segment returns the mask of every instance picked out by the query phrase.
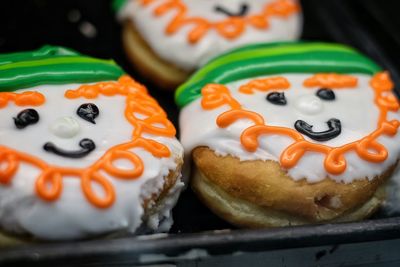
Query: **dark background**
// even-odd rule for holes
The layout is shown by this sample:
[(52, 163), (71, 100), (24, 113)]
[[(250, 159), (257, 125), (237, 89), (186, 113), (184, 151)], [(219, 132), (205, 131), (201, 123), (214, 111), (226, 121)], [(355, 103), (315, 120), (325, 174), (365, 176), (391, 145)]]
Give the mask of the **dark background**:
[[(397, 252), (400, 242), (383, 241), (375, 244), (361, 243), (366, 245), (362, 250), (359, 246), (347, 247), (347, 254), (343, 254), (343, 243), (362, 242), (400, 238), (400, 217), (384, 219), (385, 215), (379, 212), (372, 220), (359, 223), (279, 228), (268, 230), (244, 230), (209, 232), (202, 232), (209, 230), (233, 229), (233, 227), (219, 219), (210, 212), (197, 199), (189, 188), (181, 197), (174, 211), (175, 223), (171, 232), (188, 234), (171, 235), (166, 238), (143, 239), (125, 238), (114, 240), (100, 240), (66, 243), (34, 245), (1, 251), (0, 266), (132, 266), (139, 261), (139, 255), (143, 253), (156, 253), (172, 255), (181, 254), (194, 247), (205, 249), (211, 255), (226, 255), (236, 251), (272, 251), (265, 259), (276, 259), (275, 249), (314, 247), (325, 245), (334, 245), (330, 248), (314, 252), (299, 253), (294, 250), (292, 255), (287, 249), (279, 259), (284, 267), (290, 256), (295, 261), (311, 255), (309, 266), (321, 263), (320, 258), (325, 257), (337, 258), (337, 266), (345, 262), (360, 263), (363, 267), (361, 259), (370, 257), (370, 261), (391, 263), (391, 266), (400, 266), (400, 259)], [(178, 110), (173, 101), (173, 93), (161, 91), (133, 71), (123, 53), (120, 36), (120, 27), (111, 8), (111, 1), (105, 0), (0, 0), (0, 53), (36, 49), (45, 44), (59, 45), (72, 48), (82, 53), (101, 58), (112, 58), (137, 80), (145, 84), (153, 95), (167, 111), (171, 120), (177, 125)], [(301, 0), (304, 13), (304, 25), (303, 40), (339, 42), (354, 46), (374, 59), (386, 69), (390, 71), (396, 84), (400, 85), (400, 0)], [(390, 266), (385, 264), (375, 264), (371, 266)]]
[[(178, 111), (173, 101), (173, 93), (162, 91), (153, 86), (151, 82), (140, 77), (130, 66), (124, 55), (121, 43), (120, 33), (121, 29), (111, 8), (111, 0), (4, 0), (0, 2), (0, 53), (36, 49), (45, 44), (59, 45), (72, 48), (82, 53), (101, 58), (112, 58), (137, 80), (147, 85), (151, 93), (167, 111), (171, 120), (177, 125)], [(335, 0), (302, 0), (302, 4), (304, 11), (304, 31), (302, 36), (303, 40), (336, 41), (353, 45), (376, 60), (387, 69), (391, 70), (395, 81), (399, 83), (400, 49), (400, 18), (399, 13), (400, 1), (396, 0), (349, 0), (345, 1)], [(191, 190), (187, 190), (182, 196), (174, 212), (175, 224), (171, 232), (197, 232), (207, 230), (233, 228), (212, 214), (194, 197)]]

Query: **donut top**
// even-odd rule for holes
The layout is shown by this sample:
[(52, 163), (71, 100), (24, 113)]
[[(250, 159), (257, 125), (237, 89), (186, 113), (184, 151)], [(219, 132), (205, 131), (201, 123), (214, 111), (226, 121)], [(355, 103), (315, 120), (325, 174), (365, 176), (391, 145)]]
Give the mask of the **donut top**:
[[(116, 230), (134, 232), (143, 222), (144, 215), (143, 202), (163, 190), (165, 176), (176, 171), (178, 158), (182, 156), (182, 149), (175, 137), (175, 129), (158, 103), (148, 95), (146, 88), (124, 73), (114, 62), (87, 57), (65, 48), (47, 46), (37, 51), (0, 55), (1, 67), (5, 72), (0, 83), (0, 161), (0, 226), (9, 231), (32, 235), (44, 239), (72, 239), (107, 233)], [(155, 214), (152, 228), (158, 229), (158, 222), (164, 215)], [(179, 180), (173, 188), (181, 187)]]
[[(352, 49), (331, 44), (313, 43), (279, 43), (281, 44), (258, 45), (236, 50), (212, 61), (201, 69), (175, 93), (177, 101), (183, 107), (180, 120), (182, 127), (181, 140), (188, 152), (198, 146), (208, 146), (221, 155), (231, 154), (243, 160), (254, 160), (258, 159), (278, 161), (294, 180), (306, 179), (310, 182), (315, 182), (328, 177), (343, 182), (350, 182), (355, 179), (372, 178), (380, 175), (397, 161), (400, 151), (398, 129), (400, 125), (399, 103), (391, 91), (394, 86), (387, 72), (382, 72), (376, 64)], [(192, 128), (203, 129), (198, 135)]]
[(250, 1), (228, 0), (208, 0), (204, 1), (188, 0), (144, 0), (128, 1), (115, 1), (114, 6), (118, 11), (121, 18), (131, 20), (137, 30), (153, 50), (163, 59), (183, 69), (190, 71), (198, 67), (211, 58), (227, 50), (247, 44), (261, 42), (297, 39), (301, 27), (299, 14), (300, 8), (296, 0), (254, 0)]

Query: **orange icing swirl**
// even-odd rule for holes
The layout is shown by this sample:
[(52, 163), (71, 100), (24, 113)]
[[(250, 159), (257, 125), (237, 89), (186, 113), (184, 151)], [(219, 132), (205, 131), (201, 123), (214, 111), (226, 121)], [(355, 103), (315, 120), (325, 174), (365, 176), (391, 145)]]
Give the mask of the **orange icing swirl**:
[[(377, 129), (363, 138), (339, 147), (333, 147), (309, 142), (299, 133), (295, 130), (290, 128), (266, 125), (263, 117), (257, 113), (243, 109), (240, 104), (230, 93), (228, 88), (223, 85), (213, 84), (209, 84), (202, 89), (203, 98), (201, 104), (204, 110), (208, 110), (227, 105), (231, 109), (219, 115), (216, 121), (217, 125), (221, 128), (225, 128), (237, 121), (241, 119), (247, 119), (253, 121), (254, 125), (244, 130), (241, 135), (240, 142), (247, 151), (255, 152), (259, 146), (259, 136), (267, 134), (277, 134), (286, 136), (291, 138), (294, 142), (283, 151), (280, 157), (280, 163), (283, 168), (291, 168), (296, 165), (306, 152), (315, 152), (325, 154), (324, 166), (327, 172), (334, 175), (338, 175), (344, 172), (347, 164), (344, 156), (346, 152), (354, 151), (363, 159), (370, 162), (379, 163), (385, 161), (388, 155), (387, 149), (377, 141), (378, 137), (385, 135), (392, 136), (396, 134), (400, 125), (400, 122), (396, 120), (388, 121), (387, 116), (388, 111), (398, 111), (399, 107), (399, 103), (391, 91), (393, 88), (393, 84), (387, 72), (381, 72), (372, 77), (370, 84), (373, 89), (375, 97), (375, 103), (378, 107), (380, 112), (379, 120), (377, 124)], [(343, 82), (349, 85), (348, 81), (355, 81), (349, 76), (326, 74), (317, 74), (310, 79), (314, 81), (325, 82), (328, 80), (330, 85), (334, 84), (340, 88), (344, 87)], [(261, 79), (252, 84), (260, 88), (268, 88), (271, 82), (269, 79)]]
[(39, 106), (45, 103), (45, 98), (41, 93), (28, 91), (26, 92), (20, 93), (4, 92), (0, 92), (0, 108), (3, 108), (7, 106), (10, 101), (12, 101), (18, 106)]
[[(158, 17), (162, 16), (171, 11), (175, 12), (176, 14), (166, 27), (165, 31), (167, 35), (172, 35), (182, 28), (187, 25), (193, 25), (187, 36), (188, 42), (194, 44), (201, 40), (210, 30), (215, 30), (218, 34), (227, 39), (234, 39), (240, 37), (246, 29), (246, 25), (250, 25), (258, 29), (267, 29), (269, 26), (269, 18), (274, 16), (277, 17), (286, 18), (295, 13), (300, 12), (300, 6), (296, 1), (290, 0), (277, 0), (265, 6), (258, 14), (242, 17), (230, 17), (218, 22), (209, 21), (205, 18), (199, 16), (191, 17), (188, 14), (188, 7), (180, 0), (166, 0), (157, 6), (154, 11), (154, 15)], [(142, 5), (146, 6), (154, 2), (154, 0), (141, 0)]]
[(333, 88), (337, 89), (344, 88), (352, 88), (357, 87), (358, 83), (358, 79), (355, 77), (350, 75), (346, 75), (333, 73), (320, 73), (322, 74), (317, 74), (305, 80), (303, 84), (306, 87), (318, 87)]
[[(176, 133), (174, 126), (167, 118), (165, 113), (155, 100), (148, 95), (145, 87), (136, 82), (128, 76), (122, 76), (118, 81), (102, 82), (91, 85), (83, 85), (75, 90), (68, 90), (64, 97), (72, 99), (82, 97), (89, 99), (96, 98), (100, 95), (111, 97), (121, 95), (126, 97), (125, 117), (134, 128), (130, 142), (117, 145), (109, 149), (102, 157), (89, 167), (80, 169), (53, 166), (36, 157), (0, 145), (0, 165), (6, 166), (0, 172), (0, 184), (9, 184), (16, 173), (21, 163), (32, 165), (41, 170), (35, 184), (37, 195), (45, 201), (55, 201), (61, 196), (63, 189), (63, 179), (70, 178), (80, 178), (82, 191), (89, 202), (99, 208), (108, 208), (115, 202), (116, 194), (113, 186), (110, 180), (101, 173), (105, 173), (118, 179), (127, 180), (136, 179), (142, 175), (144, 168), (143, 160), (130, 150), (134, 148), (142, 148), (149, 152), (155, 157), (170, 157), (170, 149), (163, 144), (142, 137), (143, 133), (169, 137), (174, 137)], [(120, 159), (125, 159), (132, 163), (133, 169), (119, 169), (113, 163)], [(103, 195), (99, 196), (93, 189), (94, 182), (103, 189)], [(146, 116), (142, 119), (136, 118), (135, 113)], [(160, 124), (164, 127), (160, 127), (153, 124)]]
[(246, 84), (241, 86), (238, 91), (245, 94), (252, 94), (254, 90), (264, 91), (275, 90), (284, 90), (289, 89), (291, 85), (287, 79), (283, 77), (269, 77), (271, 78), (266, 78), (253, 80)]

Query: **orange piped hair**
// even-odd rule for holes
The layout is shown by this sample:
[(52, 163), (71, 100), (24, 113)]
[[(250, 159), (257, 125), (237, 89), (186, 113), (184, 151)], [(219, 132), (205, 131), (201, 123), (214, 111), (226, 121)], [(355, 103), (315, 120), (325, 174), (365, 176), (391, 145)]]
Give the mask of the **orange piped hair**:
[(44, 104), (45, 102), (45, 96), (38, 92), (28, 91), (26, 92), (21, 93), (5, 92), (0, 92), (0, 108), (3, 108), (7, 106), (10, 101), (12, 101), (18, 106), (39, 106)]
[(351, 75), (347, 75), (334, 73), (319, 73), (321, 74), (316, 74), (313, 76), (305, 80), (303, 84), (306, 87), (322, 87), (335, 89), (346, 88), (353, 88), (357, 87), (358, 83), (358, 78)]
[(253, 80), (244, 85), (240, 86), (239, 91), (240, 92), (246, 94), (252, 94), (254, 90), (264, 91), (275, 90), (284, 90), (289, 89), (291, 85), (287, 79), (283, 77), (268, 77), (270, 78), (266, 78)]
[[(250, 25), (258, 29), (267, 29), (269, 26), (269, 17), (277, 17), (286, 18), (295, 13), (299, 13), (300, 7), (296, 1), (290, 0), (275, 0), (274, 2), (267, 4), (259, 13), (243, 17), (231, 17), (220, 21), (214, 22), (202, 17), (190, 17), (188, 14), (188, 7), (180, 0), (166, 0), (168, 1), (163, 1), (154, 9), (154, 16), (162, 16), (173, 10), (176, 14), (167, 26), (165, 30), (166, 34), (170, 35), (175, 33), (182, 28), (188, 25), (192, 27), (187, 36), (188, 42), (194, 44), (200, 41), (206, 34), (209, 30), (215, 30), (218, 34), (227, 39), (234, 39), (239, 37), (246, 30), (246, 26)], [(154, 2), (154, 0), (141, 0), (142, 5), (146, 6)]]
[[(231, 109), (218, 116), (216, 122), (219, 127), (225, 128), (240, 119), (246, 118), (254, 122), (254, 125), (244, 130), (241, 135), (241, 143), (245, 149), (251, 152), (257, 150), (259, 143), (259, 136), (267, 134), (277, 134), (287, 136), (293, 139), (294, 142), (283, 151), (280, 157), (281, 166), (285, 168), (291, 168), (295, 166), (306, 152), (315, 152), (325, 154), (324, 166), (327, 172), (334, 175), (339, 175), (345, 171), (347, 164), (344, 156), (347, 152), (352, 151), (356, 152), (360, 158), (370, 162), (379, 163), (387, 159), (388, 153), (385, 147), (376, 140), (382, 135), (392, 136), (396, 134), (400, 125), (400, 122), (396, 120), (389, 121), (387, 117), (388, 111), (399, 111), (399, 104), (396, 98), (392, 95), (393, 84), (387, 72), (382, 72), (374, 75), (371, 80), (370, 84), (374, 92), (375, 98), (375, 104), (379, 107), (380, 114), (376, 130), (361, 139), (339, 147), (332, 147), (307, 141), (302, 135), (293, 129), (266, 125), (262, 116), (257, 113), (243, 109), (240, 104), (230, 93), (229, 89), (222, 85), (211, 84), (206, 86), (202, 89), (203, 98), (201, 103), (204, 110), (208, 110), (228, 105)], [(309, 79), (313, 81), (313, 86), (323, 86), (321, 81), (326, 85), (325, 81), (330, 81), (335, 76), (322, 74), (318, 74)], [(270, 81), (266, 80), (257, 80), (257, 88), (268, 88)], [(342, 81), (348, 82), (355, 79), (349, 79), (346, 76)], [(314, 85), (316, 80), (319, 85)]]
[[(57, 200), (61, 196), (63, 189), (63, 179), (70, 178), (80, 178), (83, 194), (90, 203), (99, 208), (108, 208), (114, 203), (117, 196), (108, 175), (117, 179), (130, 180), (139, 178), (145, 169), (142, 159), (131, 150), (135, 148), (142, 148), (156, 157), (169, 157), (171, 153), (168, 147), (156, 141), (142, 137), (144, 133), (170, 137), (174, 137), (176, 133), (174, 126), (167, 118), (165, 113), (155, 100), (147, 94), (145, 87), (136, 82), (131, 77), (124, 75), (118, 81), (102, 82), (90, 85), (83, 85), (75, 90), (68, 90), (64, 97), (72, 99), (81, 97), (89, 99), (93, 99), (101, 95), (109, 97), (121, 95), (126, 97), (125, 117), (133, 127), (131, 140), (125, 143), (117, 145), (109, 149), (103, 156), (90, 166), (86, 168), (69, 168), (54, 166), (36, 157), (9, 148), (5, 146), (0, 146), (0, 166), (3, 162), (5, 167), (0, 170), (0, 183), (6, 185), (10, 183), (17, 172), (21, 163), (29, 164), (41, 170), (41, 174), (37, 177), (35, 185), (38, 196), (44, 200), (49, 202)], [(113, 164), (120, 159), (125, 159), (132, 163), (133, 169), (119, 169)], [(97, 195), (93, 188), (94, 183), (98, 184), (103, 190), (103, 196)], [(142, 119), (135, 117), (135, 112), (147, 117)]]

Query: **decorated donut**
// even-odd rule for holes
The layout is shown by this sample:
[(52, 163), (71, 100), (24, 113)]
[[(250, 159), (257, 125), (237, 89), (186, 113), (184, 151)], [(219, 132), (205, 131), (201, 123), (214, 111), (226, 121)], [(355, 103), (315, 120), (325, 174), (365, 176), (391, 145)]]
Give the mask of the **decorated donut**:
[(0, 55), (0, 221), (2, 238), (0, 244), (10, 243), (22, 240), (63, 240), (80, 239), (118, 233), (136, 233), (140, 231), (166, 231), (171, 224), (170, 211), (174, 205), (182, 187), (180, 170), (182, 163), (183, 149), (175, 137), (175, 129), (160, 106), (147, 92), (146, 88), (124, 73), (113, 61), (103, 60), (81, 55), (72, 50), (61, 47), (46, 46), (36, 51)]
[(225, 52), (243, 45), (264, 42), (294, 40), (299, 37), (301, 29), (301, 22), (300, 7), (297, 0), (254, 0), (250, 1), (234, 0), (118, 0), (114, 2), (120, 20), (123, 24), (123, 43), (127, 54), (129, 58), (139, 71), (163, 88), (174, 89), (185, 81), (191, 73), (212, 58)]
[(263, 227), (360, 220), (372, 214), (380, 205), (385, 197), (383, 186), (392, 173), (399, 159), (400, 145), (398, 101), (392, 92), (394, 85), (389, 75), (371, 60), (353, 49), (342, 45), (322, 43), (276, 43), (246, 46), (221, 56), (210, 62), (193, 75), (176, 93), (176, 100), (182, 109), (180, 117), (181, 141), (187, 153), (192, 156), (194, 163), (192, 187), (208, 207), (218, 215), (235, 225), (247, 227)]

